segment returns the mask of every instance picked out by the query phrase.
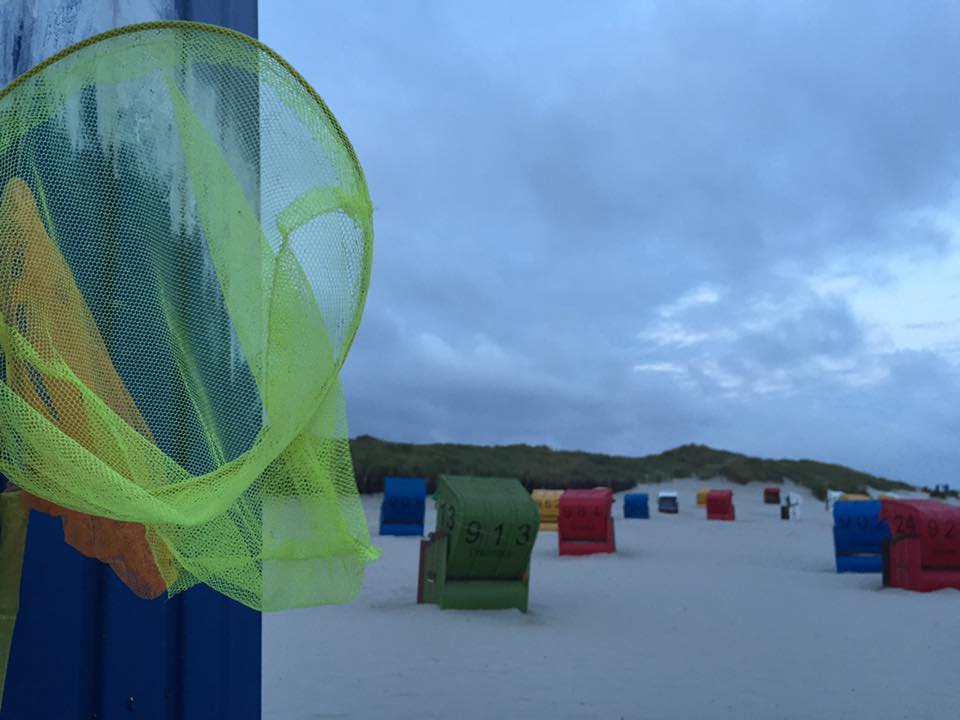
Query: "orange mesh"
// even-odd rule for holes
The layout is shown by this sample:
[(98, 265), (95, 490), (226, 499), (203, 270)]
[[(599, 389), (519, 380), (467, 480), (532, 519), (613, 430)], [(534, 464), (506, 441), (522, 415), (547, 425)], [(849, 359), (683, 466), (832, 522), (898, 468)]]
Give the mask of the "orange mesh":
[[(30, 188), (19, 178), (8, 182), (0, 202), (0, 263), (11, 275), (0, 303), (0, 309), (8, 324), (18, 327), (45, 360), (59, 354), (80, 380), (90, 387), (131, 426), (150, 439), (148, 427), (114, 367), (95, 322), (61, 253), (46, 231)], [(143, 525), (81, 514), (23, 492), (23, 502), (31, 508), (63, 519), (65, 541), (84, 555), (108, 563), (127, 586), (141, 598), (155, 598), (164, 592), (167, 586), (156, 562)], [(26, 363), (11, 356), (6, 364), (7, 384), (70, 437), (89, 450), (95, 450), (88, 430), (83, 398), (73, 385), (48, 376), (41, 377)], [(174, 566), (167, 553), (163, 567), (176, 575)]]

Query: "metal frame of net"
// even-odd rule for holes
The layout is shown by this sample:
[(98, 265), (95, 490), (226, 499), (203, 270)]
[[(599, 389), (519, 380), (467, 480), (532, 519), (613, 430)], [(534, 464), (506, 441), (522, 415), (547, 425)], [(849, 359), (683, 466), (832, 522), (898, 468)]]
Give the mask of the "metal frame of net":
[(274, 609), (350, 601), (359, 590), (365, 565), (376, 556), (356, 489), (338, 374), (359, 325), (369, 281), (372, 250), (372, 207), (362, 171), (349, 141), (319, 96), (294, 69), (263, 44), (240, 33), (195, 22), (154, 22), (112, 30), (68, 48), (25, 74), (0, 93), (0, 344), (3, 378), (0, 388), (0, 468), (25, 506), (63, 517), (65, 539), (80, 551), (108, 563), (132, 590), (143, 597), (174, 594), (201, 582), (255, 609)]

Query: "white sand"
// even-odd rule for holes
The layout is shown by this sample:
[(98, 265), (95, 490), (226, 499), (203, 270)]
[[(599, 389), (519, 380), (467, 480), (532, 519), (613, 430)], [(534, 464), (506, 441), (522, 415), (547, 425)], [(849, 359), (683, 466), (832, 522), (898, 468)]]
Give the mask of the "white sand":
[[(369, 569), (364, 591), (352, 605), (267, 614), (264, 619), (263, 716), (272, 720), (478, 718), (748, 719), (811, 718), (923, 719), (951, 720), (960, 716), (960, 592), (949, 590), (926, 594), (881, 588), (879, 575), (837, 575), (834, 571), (830, 514), (805, 491), (800, 521), (781, 521), (777, 506), (762, 505), (762, 486), (709, 485), (734, 489), (737, 522), (706, 522), (704, 509), (695, 507), (695, 491), (706, 484), (693, 480), (638, 488), (651, 494), (651, 520), (623, 520), (621, 499), (614, 505), (618, 551), (614, 556), (558, 557), (556, 533), (539, 535), (532, 562), (529, 611), (441, 611), (437, 606), (416, 604), (418, 538), (376, 538), (385, 555)], [(654, 510), (657, 490), (680, 492), (680, 515), (661, 515)], [(380, 495), (364, 498), (372, 533), (376, 534)], [(427, 527), (434, 528), (433, 504), (428, 501)]]

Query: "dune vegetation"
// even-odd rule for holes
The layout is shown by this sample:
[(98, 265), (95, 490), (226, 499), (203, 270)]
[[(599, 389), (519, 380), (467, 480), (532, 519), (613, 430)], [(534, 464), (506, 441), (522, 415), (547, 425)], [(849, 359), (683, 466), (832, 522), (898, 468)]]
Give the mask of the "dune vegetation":
[(685, 445), (654, 455), (639, 457), (614, 456), (596, 453), (554, 450), (546, 446), (515, 445), (483, 446), (460, 444), (420, 444), (389, 442), (369, 436), (360, 436), (350, 441), (359, 491), (366, 493), (382, 492), (384, 477), (391, 475), (427, 477), (432, 492), (434, 479), (441, 474), (517, 477), (527, 488), (566, 488), (607, 486), (621, 492), (639, 483), (666, 482), (679, 478), (697, 477), (706, 480), (720, 476), (739, 484), (754, 482), (777, 484), (788, 480), (808, 488), (819, 500), (825, 497), (827, 488), (861, 494), (869, 487), (878, 490), (917, 490), (916, 486), (875, 476), (839, 465), (807, 460), (764, 459), (694, 444)]

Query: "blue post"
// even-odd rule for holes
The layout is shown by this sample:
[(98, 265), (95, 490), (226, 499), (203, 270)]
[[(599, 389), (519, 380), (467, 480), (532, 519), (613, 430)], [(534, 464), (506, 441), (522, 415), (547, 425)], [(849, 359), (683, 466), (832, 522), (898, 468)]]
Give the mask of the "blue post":
[[(107, 566), (84, 557), (64, 543), (61, 520), (34, 512), (30, 519), (21, 587), (20, 611), (15, 632), (0, 720), (111, 720), (115, 718), (154, 720), (253, 720), (261, 715), (261, 615), (200, 585), (170, 600), (143, 601), (132, 594)], [(0, 11), (0, 43), (0, 77), (4, 83), (56, 51), (84, 37), (69, 35), (83, 28), (85, 35), (110, 29), (110, 24), (92, 28), (97, 22), (124, 24), (159, 19), (186, 19), (223, 25), (256, 37), (257, 31), (257, 0), (171, 0), (151, 3), (152, 10), (132, 10), (124, 0), (61, 0), (64, 34), (53, 48), (30, 42), (32, 12), (29, 3), (12, 2)], [(143, 348), (142, 357), (128, 357), (116, 366), (134, 396), (146, 382), (165, 383), (176, 391), (172, 362), (155, 348)], [(187, 415), (165, 422), (147, 399), (141, 408), (161, 446), (186, 466), (202, 470), (205, 461), (189, 448), (176, 446), (176, 427), (196, 421)], [(133, 259), (119, 251), (104, 264), (103, 278), (88, 281), (108, 284), (120, 299), (134, 290), (122, 280), (131, 274)], [(99, 317), (107, 346), (129, 319), (106, 308), (90, 308)], [(223, 398), (219, 411), (245, 412), (251, 417), (250, 437), (255, 433), (259, 410), (253, 407), (238, 408), (235, 399)], [(239, 397), (250, 397), (250, 378), (239, 378), (234, 392)], [(235, 438), (238, 453), (250, 439)], [(104, 187), (104, 198), (112, 197), (118, 189)], [(68, 259), (77, 247), (60, 248)], [(209, 321), (215, 332), (224, 318)], [(35, 36), (49, 39), (49, 34), (37, 31)]]

